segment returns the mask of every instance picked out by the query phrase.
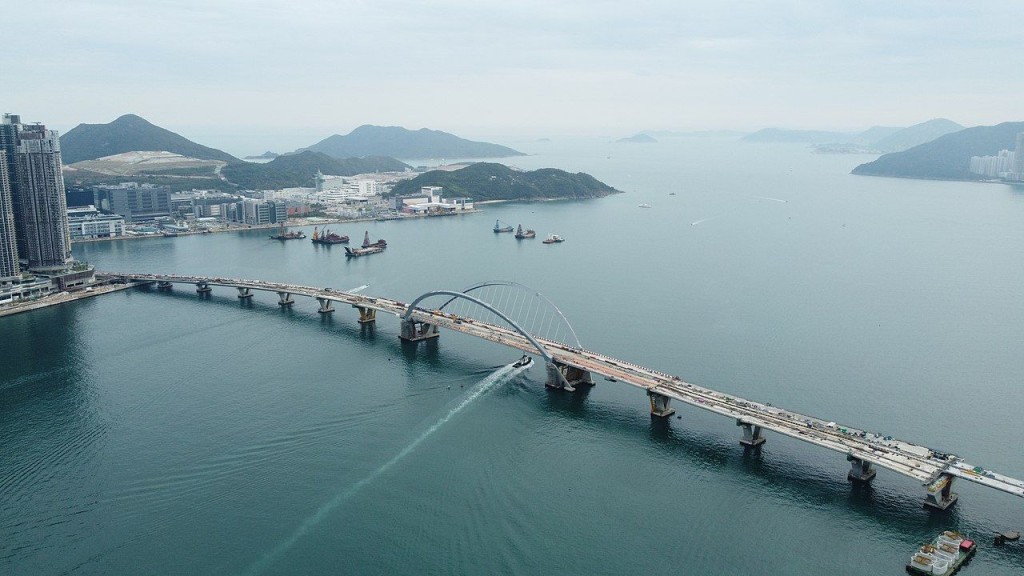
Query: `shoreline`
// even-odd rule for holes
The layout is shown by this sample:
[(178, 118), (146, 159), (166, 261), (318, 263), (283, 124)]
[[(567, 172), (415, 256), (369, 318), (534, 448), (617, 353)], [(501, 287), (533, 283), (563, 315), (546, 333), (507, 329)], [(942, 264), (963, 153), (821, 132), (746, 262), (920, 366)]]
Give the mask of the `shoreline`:
[[(280, 224), (256, 224), (182, 232), (172, 236), (165, 236), (161, 234), (135, 235), (126, 235), (113, 237), (80, 239), (72, 241), (72, 244), (83, 244), (103, 242), (114, 242), (124, 240), (138, 240), (160, 238), (169, 238), (231, 232), (241, 232), (253, 230), (272, 230), (280, 228)], [(307, 218), (291, 219), (285, 222), (285, 227), (300, 226), (318, 226), (330, 224), (342, 224), (363, 222), (378, 221), (380, 217), (365, 217), (361, 218), (325, 218), (310, 222)], [(451, 214), (429, 215), (407, 215), (383, 219), (379, 221), (399, 221), (409, 219), (417, 219), (467, 215), (483, 212), (480, 208), (456, 212)]]
[(78, 290), (74, 292), (61, 292), (47, 295), (37, 299), (13, 303), (0, 306), (0, 318), (8, 316), (66, 303), (133, 288), (140, 284), (135, 283), (117, 284), (91, 285), (92, 290)]

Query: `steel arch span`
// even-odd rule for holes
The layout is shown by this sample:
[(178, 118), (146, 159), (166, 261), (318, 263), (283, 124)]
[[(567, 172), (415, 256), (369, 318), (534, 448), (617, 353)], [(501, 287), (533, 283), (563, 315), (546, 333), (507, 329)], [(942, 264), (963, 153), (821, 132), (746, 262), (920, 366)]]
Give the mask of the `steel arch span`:
[[(491, 312), (503, 320), (517, 332), (530, 342), (547, 363), (551, 363), (555, 360), (551, 354), (530, 332), (526, 330), (501, 310), (487, 302), (462, 292), (447, 290), (434, 290), (422, 294), (409, 304), (402, 318), (406, 322), (410, 321), (413, 313), (419, 303), (429, 298), (437, 296), (447, 296), (451, 297), (437, 310), (439, 311), (453, 301), (460, 299), (473, 303)], [(476, 286), (482, 288), (487, 283)]]
[[(502, 286), (514, 288), (522, 292), (532, 296), (536, 300), (546, 305), (559, 319), (578, 349), (583, 347), (574, 329), (568, 319), (554, 303), (540, 292), (518, 282), (501, 280), (493, 280), (479, 283), (468, 287), (462, 290), (461, 293), (465, 294), (486, 288), (496, 286)], [(459, 298), (453, 297), (436, 309), (441, 312), (450, 304)]]

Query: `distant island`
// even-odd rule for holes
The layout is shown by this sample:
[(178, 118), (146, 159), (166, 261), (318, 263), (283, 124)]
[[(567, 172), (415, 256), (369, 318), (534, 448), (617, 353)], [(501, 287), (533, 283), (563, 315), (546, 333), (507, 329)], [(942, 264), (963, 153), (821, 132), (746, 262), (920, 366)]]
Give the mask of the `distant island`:
[(504, 146), (483, 142), (470, 141), (442, 131), (423, 129), (413, 131), (400, 127), (388, 127), (365, 125), (357, 128), (347, 135), (333, 135), (311, 146), (298, 150), (319, 152), (337, 158), (372, 156), (389, 156), (395, 158), (497, 158), (525, 155), (520, 152)]
[(654, 138), (644, 133), (640, 133), (633, 136), (618, 139), (615, 143), (656, 143), (659, 141)]
[(514, 170), (502, 164), (480, 162), (455, 171), (434, 170), (397, 184), (391, 192), (395, 195), (408, 195), (418, 193), (423, 186), (443, 186), (447, 195), (471, 197), (474, 201), (515, 200), (578, 199), (602, 197), (621, 192), (585, 173), (571, 173), (556, 169), (542, 169), (526, 172)]
[(169, 152), (203, 160), (219, 160), (223, 162), (239, 162), (239, 159), (226, 152), (198, 144), (169, 130), (154, 125), (145, 119), (133, 114), (126, 114), (107, 124), (79, 124), (60, 137), (61, 160), (66, 164), (106, 157), (125, 152), (150, 151), (155, 152)]
[(278, 157), (280, 155), (271, 151), (267, 151), (259, 155), (251, 156), (247, 156), (243, 159), (248, 160), (258, 160), (263, 159), (270, 160)]
[(821, 153), (873, 153), (877, 154), (902, 151), (934, 140), (944, 135), (962, 130), (963, 126), (950, 120), (939, 118), (920, 123), (906, 128), (876, 126), (845, 141), (815, 145), (815, 151)]
[(644, 133), (657, 138), (709, 138), (732, 139), (739, 139), (749, 133), (729, 130), (711, 130), (689, 131), (657, 130), (649, 130)]
[(880, 154), (905, 150), (931, 141), (944, 135), (963, 130), (963, 126), (948, 119), (937, 118), (908, 127), (875, 126), (858, 133), (853, 133), (807, 130), (792, 130), (777, 128), (766, 128), (746, 136), (741, 140), (749, 142), (799, 143), (811, 145), (816, 153), (863, 154)]
[(856, 135), (851, 133), (807, 130), (793, 130), (777, 128), (766, 128), (747, 135), (741, 138), (742, 141), (751, 142), (778, 143), (793, 143), (816, 144), (848, 140)]
[(990, 156), (998, 154), (1002, 150), (1015, 150), (1017, 133), (1024, 132), (1024, 122), (1008, 122), (993, 126), (979, 126), (944, 135), (936, 139), (901, 152), (886, 154), (874, 161), (856, 166), (852, 174), (910, 178), (959, 180), (981, 180), (989, 177), (970, 172), (970, 160), (972, 156)]

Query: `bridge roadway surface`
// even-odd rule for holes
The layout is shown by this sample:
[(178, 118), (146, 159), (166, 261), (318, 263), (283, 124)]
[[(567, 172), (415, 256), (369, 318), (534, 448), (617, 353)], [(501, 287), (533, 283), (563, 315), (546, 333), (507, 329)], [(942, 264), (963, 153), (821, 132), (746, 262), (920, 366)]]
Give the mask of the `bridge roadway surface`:
[[(557, 362), (610, 378), (734, 419), (739, 423), (752, 425), (844, 454), (915, 479), (927, 485), (946, 475), (957, 477), (1024, 498), (1024, 481), (972, 466), (954, 455), (942, 453), (917, 444), (878, 435), (823, 419), (730, 395), (683, 381), (678, 377), (611, 357), (542, 338), (537, 338)], [(139, 281), (201, 284), (287, 293), (332, 301), (393, 314), (400, 317), (407, 311), (408, 304), (387, 298), (366, 296), (350, 292), (264, 281), (177, 275), (131, 274), (107, 273), (103, 275)], [(412, 319), (478, 337), (535, 355), (538, 351), (527, 339), (513, 329), (451, 314), (417, 308), (412, 314)]]

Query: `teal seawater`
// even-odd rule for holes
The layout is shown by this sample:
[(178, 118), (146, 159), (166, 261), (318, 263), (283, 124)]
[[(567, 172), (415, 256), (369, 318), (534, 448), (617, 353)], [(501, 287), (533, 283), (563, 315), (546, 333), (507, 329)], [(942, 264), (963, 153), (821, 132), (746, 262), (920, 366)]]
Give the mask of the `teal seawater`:
[[(883, 470), (868, 489), (849, 486), (843, 456), (771, 434), (761, 453), (743, 453), (734, 422), (683, 405), (671, 421), (652, 423), (641, 391), (604, 380), (578, 394), (547, 391), (539, 367), (518, 374), (503, 369), (518, 353), (452, 332), (416, 349), (400, 345), (396, 318), (380, 317), (374, 329), (362, 328), (349, 308), (322, 319), (309, 299), (282, 311), (273, 294), (260, 294), (248, 305), (224, 288), (202, 300), (186, 285), (167, 293), (138, 289), (0, 319), (0, 574), (635, 574), (671, 570), (687, 574), (898, 574), (916, 546), (947, 527), (969, 532), (983, 543), (966, 574), (1019, 575), (1024, 567), (1022, 547), (991, 548), (991, 531), (1024, 528), (1024, 500), (960, 481), (961, 501), (945, 515), (924, 511), (918, 483)], [(429, 289), (457, 289), (487, 279), (512, 279), (543, 292), (570, 318), (584, 346), (719, 389), (948, 450), (996, 471), (1024, 478), (1019, 432), (1024, 398), (1024, 265), (1024, 192), (1004, 185), (915, 181), (850, 176), (848, 170), (869, 157), (816, 155), (801, 147), (678, 138), (644, 146), (580, 140), (512, 144), (533, 154), (512, 164), (589, 172), (627, 193), (593, 201), (489, 205), (482, 215), (331, 227), (356, 238), (365, 230), (390, 242), (386, 253), (347, 262), (341, 249), (267, 240), (267, 231), (78, 245), (74, 254), (104, 270), (206, 274), (349, 288), (409, 301)], [(496, 219), (537, 229), (539, 239), (521, 242), (489, 231)], [(541, 245), (548, 232), (565, 236), (563, 245)]]

